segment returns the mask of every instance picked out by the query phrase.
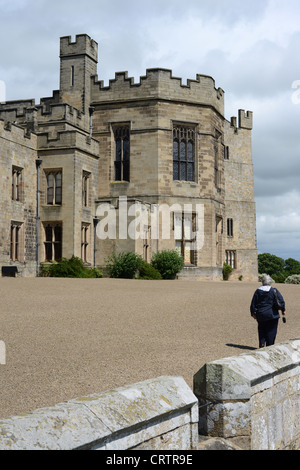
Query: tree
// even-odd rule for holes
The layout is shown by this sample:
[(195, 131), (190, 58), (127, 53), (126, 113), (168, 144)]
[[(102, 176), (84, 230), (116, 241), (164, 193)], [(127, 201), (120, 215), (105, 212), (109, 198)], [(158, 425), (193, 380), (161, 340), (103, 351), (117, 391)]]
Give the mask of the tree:
[(260, 274), (265, 273), (269, 275), (277, 282), (283, 282), (287, 276), (285, 269), (285, 260), (269, 253), (258, 254), (258, 269)]
[(290, 259), (285, 260), (285, 267), (286, 275), (289, 276), (296, 274), (296, 275), (300, 274), (300, 262), (292, 258), (288, 258)]

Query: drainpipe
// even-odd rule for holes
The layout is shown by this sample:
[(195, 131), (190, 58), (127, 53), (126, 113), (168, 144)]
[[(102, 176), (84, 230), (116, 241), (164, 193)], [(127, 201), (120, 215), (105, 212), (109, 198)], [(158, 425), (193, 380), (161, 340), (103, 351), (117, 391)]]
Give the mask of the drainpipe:
[(40, 158), (36, 159), (37, 179), (36, 201), (36, 276), (39, 277), (39, 223), (40, 219), (39, 212), (39, 198), (40, 194), (39, 185), (39, 171), (42, 161)]
[(97, 251), (96, 244), (97, 239), (96, 235), (96, 231), (97, 225), (99, 221), (100, 220), (96, 217), (93, 218), (94, 234), (94, 267), (96, 267), (96, 255)]

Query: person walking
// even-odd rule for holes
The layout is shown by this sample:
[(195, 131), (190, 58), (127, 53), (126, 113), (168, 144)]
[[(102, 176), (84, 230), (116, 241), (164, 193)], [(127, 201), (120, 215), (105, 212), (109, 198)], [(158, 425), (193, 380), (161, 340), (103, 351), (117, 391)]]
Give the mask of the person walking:
[[(251, 316), (258, 322), (258, 330), (259, 346), (260, 348), (272, 345), (275, 343), (278, 327), (278, 323), (280, 316), (277, 304), (277, 300), (281, 303), (281, 308), (283, 317), (285, 320), (285, 302), (283, 296), (278, 290), (271, 287), (271, 284), (274, 282), (271, 277), (267, 275), (263, 275), (262, 280), (262, 286), (256, 290), (253, 296), (250, 307)], [(278, 298), (276, 299), (276, 293)]]

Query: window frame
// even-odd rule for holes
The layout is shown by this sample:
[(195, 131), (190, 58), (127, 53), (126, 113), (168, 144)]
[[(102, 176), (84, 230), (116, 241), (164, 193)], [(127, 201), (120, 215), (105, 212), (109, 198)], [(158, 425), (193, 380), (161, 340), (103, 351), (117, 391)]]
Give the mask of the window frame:
[(130, 182), (130, 123), (121, 123), (113, 125), (114, 145), (114, 181), (119, 181)]
[[(195, 212), (183, 213), (179, 213), (173, 212), (173, 226), (174, 232), (175, 248), (179, 251), (183, 258), (185, 266), (195, 266), (197, 263), (197, 251), (193, 247), (195, 243), (196, 239), (196, 235), (197, 213)], [(186, 229), (185, 218), (191, 218), (192, 222), (190, 230), (194, 237), (190, 238), (187, 235), (188, 230)], [(181, 228), (180, 226), (181, 237), (178, 237), (178, 232), (176, 226), (176, 218), (181, 218)], [(188, 251), (187, 250), (188, 243), (192, 248)], [(189, 260), (187, 260), (187, 255), (189, 252)], [(178, 249), (179, 245), (180, 249)]]
[(227, 218), (227, 237), (229, 238), (233, 238), (234, 234), (234, 231), (233, 218)]
[(82, 175), (82, 206), (85, 207), (89, 207), (90, 205), (89, 197), (90, 191), (90, 183), (91, 173), (85, 170), (83, 170)]
[(13, 165), (12, 168), (12, 185), (11, 200), (21, 202), (22, 200), (22, 193), (23, 173), (23, 168)]
[[(61, 168), (59, 169), (45, 169), (46, 185), (45, 197), (46, 201), (46, 205), (51, 206), (61, 206), (63, 198), (63, 172)], [(52, 183), (50, 180), (51, 177)], [(60, 176), (60, 181), (59, 179)]]
[(15, 262), (22, 262), (22, 234), (23, 222), (11, 221), (10, 228), (10, 261)]
[(226, 250), (225, 253), (225, 263), (230, 266), (234, 269), (237, 269), (237, 251), (235, 250)]
[[(172, 139), (173, 173), (173, 181), (196, 182), (196, 125), (187, 123), (177, 123), (173, 122)], [(189, 147), (192, 143), (192, 148)]]
[(91, 233), (90, 228), (91, 230), (91, 224), (83, 222), (82, 221), (81, 228), (81, 258), (84, 264), (89, 264), (88, 260), (90, 255), (89, 251), (90, 245), (90, 239)]
[[(52, 222), (43, 222), (44, 232), (44, 240), (45, 258), (45, 262), (58, 261), (62, 260), (62, 255), (63, 233), (63, 226), (62, 222)], [(60, 239), (61, 240), (57, 239), (59, 234), (55, 229), (60, 228)], [(47, 229), (51, 230), (51, 233), (49, 230), (47, 235)], [(51, 253), (51, 257), (47, 255)], [(50, 233), (50, 238), (48, 235)], [(57, 254), (60, 255), (61, 256), (57, 256)]]

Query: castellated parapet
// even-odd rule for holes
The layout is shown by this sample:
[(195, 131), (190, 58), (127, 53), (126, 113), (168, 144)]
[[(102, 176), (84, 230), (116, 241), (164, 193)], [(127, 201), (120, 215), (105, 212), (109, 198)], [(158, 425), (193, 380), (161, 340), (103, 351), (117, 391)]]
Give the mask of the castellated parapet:
[(145, 76), (141, 76), (139, 82), (135, 83), (133, 78), (128, 77), (128, 72), (119, 72), (115, 74), (115, 79), (109, 80), (109, 86), (104, 86), (103, 81), (97, 81), (97, 75), (94, 79), (92, 90), (91, 100), (96, 103), (106, 101), (120, 101), (146, 99), (155, 99), (180, 101), (202, 105), (214, 106), (217, 111), (223, 116), (224, 114), (224, 91), (220, 88), (216, 89), (213, 77), (198, 74), (196, 80), (187, 79), (187, 84), (183, 86), (181, 78), (173, 77), (172, 70), (160, 68), (147, 69)]
[(98, 43), (85, 34), (76, 35), (75, 41), (72, 41), (71, 36), (60, 37), (60, 58), (83, 55), (87, 55), (97, 63), (98, 61)]

